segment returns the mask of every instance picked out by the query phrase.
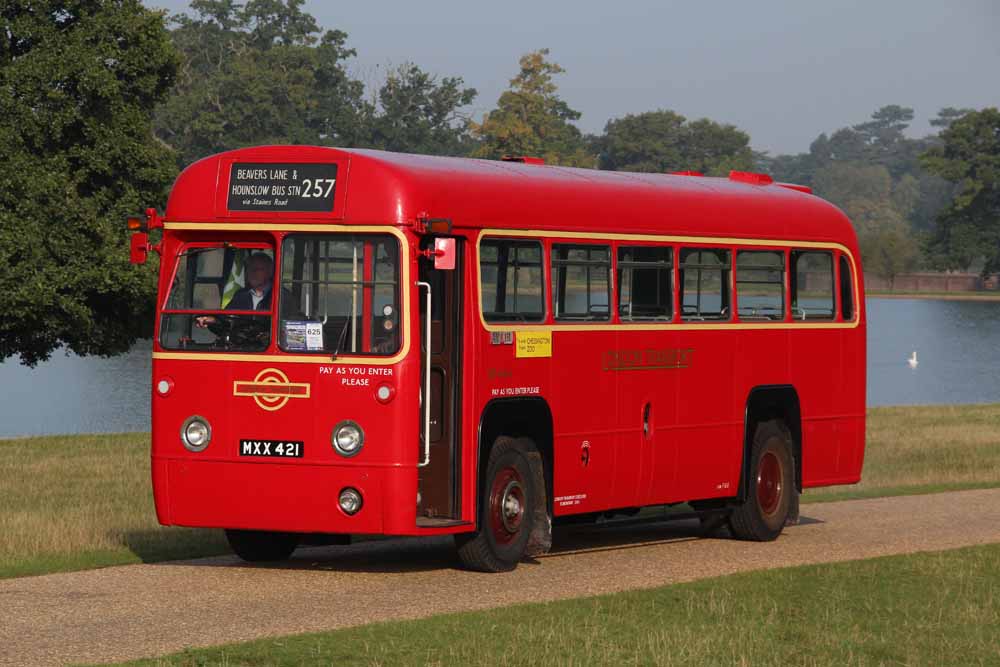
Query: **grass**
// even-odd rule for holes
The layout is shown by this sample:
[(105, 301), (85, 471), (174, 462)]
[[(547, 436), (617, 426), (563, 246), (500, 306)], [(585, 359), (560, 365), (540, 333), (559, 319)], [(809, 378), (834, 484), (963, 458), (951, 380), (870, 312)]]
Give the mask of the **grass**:
[(151, 490), (148, 433), (43, 437), (0, 441), (0, 574), (2, 578), (121, 564), (211, 555), (227, 551), (220, 532), (160, 527), (156, 519)]
[(811, 502), (936, 492), (1000, 486), (1000, 404), (928, 406), (870, 408), (867, 414), (865, 462), (861, 482), (853, 486), (808, 490), (803, 496), (803, 502)]
[(188, 651), (128, 665), (176, 665), (186, 667), (272, 665), (511, 665), (979, 665), (1000, 663), (1000, 544), (956, 550), (741, 574), (642, 591), (393, 622)]
[[(0, 441), (0, 578), (145, 562), (215, 555), (228, 551), (221, 532), (159, 527), (151, 497), (148, 434), (47, 437)], [(856, 486), (809, 490), (802, 499), (810, 502), (1000, 486), (1000, 405), (984, 405), (878, 408), (869, 411), (866, 459), (862, 482)]]

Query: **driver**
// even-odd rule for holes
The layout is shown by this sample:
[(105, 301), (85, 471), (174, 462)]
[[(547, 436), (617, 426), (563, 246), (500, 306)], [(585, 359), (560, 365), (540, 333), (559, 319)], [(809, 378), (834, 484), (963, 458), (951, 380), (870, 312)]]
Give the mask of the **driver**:
[[(271, 295), (273, 291), (273, 283), (274, 263), (270, 256), (260, 251), (251, 255), (247, 262), (246, 274), (247, 278), (247, 286), (237, 291), (226, 306), (225, 310), (269, 310), (271, 303)], [(195, 318), (196, 327), (206, 328), (218, 320), (213, 316), (200, 316)]]

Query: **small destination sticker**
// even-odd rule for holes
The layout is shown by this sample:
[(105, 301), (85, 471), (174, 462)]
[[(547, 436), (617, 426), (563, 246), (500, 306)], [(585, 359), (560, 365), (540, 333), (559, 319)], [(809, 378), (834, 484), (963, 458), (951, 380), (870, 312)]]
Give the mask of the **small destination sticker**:
[(332, 212), (337, 176), (337, 164), (297, 163), (235, 163), (231, 165), (227, 206), (230, 211), (320, 212)]
[(552, 331), (517, 331), (515, 338), (515, 358), (548, 357), (552, 356)]

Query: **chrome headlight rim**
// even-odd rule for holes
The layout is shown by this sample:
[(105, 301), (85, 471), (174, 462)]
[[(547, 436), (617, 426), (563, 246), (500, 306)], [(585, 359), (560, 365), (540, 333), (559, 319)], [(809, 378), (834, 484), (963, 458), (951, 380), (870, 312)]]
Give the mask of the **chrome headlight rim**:
[[(212, 429), (208, 420), (200, 415), (192, 415), (185, 420), (180, 430), (180, 438), (185, 448), (192, 452), (200, 452), (205, 450), (210, 443), (212, 438)], [(189, 438), (188, 431), (189, 427), (195, 423), (199, 423), (203, 425), (205, 429), (205, 437), (203, 442), (199, 444), (193, 444)]]
[[(356, 421), (349, 420), (343, 420), (337, 423), (332, 430), (331, 435), (331, 443), (336, 452), (343, 457), (350, 458), (356, 456), (360, 453), (364, 446), (365, 437), (363, 428)], [(339, 435), (343, 428), (354, 428), (357, 432), (358, 445), (352, 450), (347, 450), (341, 447)]]
[[(354, 516), (363, 509), (364, 503), (363, 496), (359, 490), (353, 487), (345, 487), (338, 493), (338, 506), (343, 513), (348, 516)], [(345, 498), (348, 498), (354, 501), (353, 509), (344, 506), (348, 504)]]

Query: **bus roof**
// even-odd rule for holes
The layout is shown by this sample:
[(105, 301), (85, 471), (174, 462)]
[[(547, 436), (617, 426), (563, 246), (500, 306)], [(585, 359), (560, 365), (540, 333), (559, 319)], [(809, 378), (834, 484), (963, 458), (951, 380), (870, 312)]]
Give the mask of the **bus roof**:
[[(757, 184), (748, 179), (605, 171), (513, 162), (406, 154), (363, 149), (340, 149), (310, 146), (265, 146), (225, 152), (196, 162), (179, 175), (170, 196), (165, 218), (167, 222), (247, 222), (337, 224), (412, 224), (419, 218), (448, 218), (457, 229), (484, 228), (686, 236), (712, 236), (835, 241), (856, 248), (854, 229), (842, 211), (820, 198), (780, 184)], [(331, 190), (332, 206), (321, 212), (245, 211), (231, 210), (230, 177), (236, 179), (236, 166), (289, 166), (336, 164), (336, 188)]]

